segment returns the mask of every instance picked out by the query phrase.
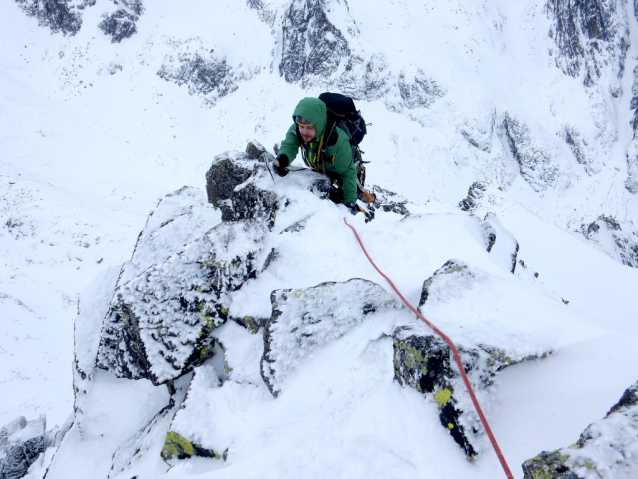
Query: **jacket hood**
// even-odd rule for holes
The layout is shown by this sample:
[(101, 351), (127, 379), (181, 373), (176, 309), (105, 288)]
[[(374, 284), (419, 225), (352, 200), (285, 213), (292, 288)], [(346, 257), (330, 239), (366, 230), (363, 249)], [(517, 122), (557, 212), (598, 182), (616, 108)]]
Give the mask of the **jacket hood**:
[(296, 107), (293, 114), (293, 121), (295, 116), (301, 116), (307, 119), (311, 124), (315, 125), (317, 132), (316, 138), (321, 138), (326, 127), (327, 121), (327, 111), (325, 103), (317, 98), (308, 97), (301, 100)]

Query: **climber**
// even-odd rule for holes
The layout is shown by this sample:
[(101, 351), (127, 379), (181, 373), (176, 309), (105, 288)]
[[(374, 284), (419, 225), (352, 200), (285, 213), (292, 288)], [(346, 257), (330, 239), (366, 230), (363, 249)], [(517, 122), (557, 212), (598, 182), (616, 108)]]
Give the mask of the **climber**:
[(336, 203), (344, 203), (353, 215), (362, 210), (356, 204), (358, 191), (357, 186), (357, 170), (354, 164), (350, 140), (348, 134), (335, 125), (327, 139), (325, 136), (328, 120), (326, 104), (318, 98), (304, 98), (298, 104), (293, 113), (294, 122), (288, 130), (285, 138), (281, 144), (278, 155), (273, 163), (274, 171), (280, 176), (285, 176), (288, 172), (287, 168), (297, 155), (300, 145), (302, 149), (302, 157), (306, 165), (315, 171), (327, 175), (339, 187), (330, 189), (330, 199)]

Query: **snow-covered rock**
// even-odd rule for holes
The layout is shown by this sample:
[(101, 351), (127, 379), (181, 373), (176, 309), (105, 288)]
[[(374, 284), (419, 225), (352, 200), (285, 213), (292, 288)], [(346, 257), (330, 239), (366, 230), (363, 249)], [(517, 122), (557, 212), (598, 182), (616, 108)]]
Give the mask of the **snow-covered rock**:
[[(481, 451), (484, 445), (478, 442), (483, 430), (477, 413), (472, 404), (455, 362), (449, 345), (441, 338), (435, 335), (427, 328), (421, 325), (401, 327), (393, 333), (395, 376), (400, 384), (413, 387), (423, 394), (431, 394), (438, 407), (440, 422), (449, 432), (468, 457), (473, 457)], [(461, 345), (457, 347), (465, 370), (474, 389), (485, 396), (485, 391), (493, 382), (493, 376), (506, 367), (527, 360), (545, 358), (553, 351), (549, 348), (540, 353), (536, 347), (528, 349), (509, 349), (481, 343), (471, 346)], [(463, 295), (462, 291), (472, 288), (472, 284), (477, 280), (477, 274), (466, 265), (451, 260), (424, 282), (419, 307), (420, 313), (431, 295), (449, 295), (453, 298)]]
[(197, 94), (204, 96), (204, 105), (213, 106), (221, 98), (237, 90), (238, 75), (224, 56), (218, 56), (213, 49), (204, 47), (198, 39), (193, 39), (184, 41), (176, 39), (171, 42), (174, 52), (166, 56), (162, 65), (156, 74), (161, 78), (167, 81), (173, 82), (179, 86), (186, 85), (190, 95)]
[(124, 39), (130, 37), (137, 32), (136, 22), (138, 21), (144, 10), (144, 8), (141, 0), (120, 0), (114, 2), (116, 6), (120, 6), (113, 12), (104, 14), (102, 22), (98, 25), (105, 35), (111, 36), (111, 43), (119, 43)]
[(501, 124), (512, 154), (520, 166), (520, 174), (537, 193), (556, 185), (559, 174), (559, 169), (555, 161), (555, 153), (550, 143), (540, 141), (532, 136), (530, 129), (520, 118), (507, 112)]
[(82, 25), (82, 16), (78, 9), (83, 9), (87, 6), (91, 6), (95, 4), (95, 0), (80, 0), (78, 3), (73, 0), (16, 0), (22, 9), (28, 16), (36, 18), (40, 26), (49, 27), (52, 33), (56, 33), (61, 32), (65, 34), (75, 35), (80, 29)]
[(593, 423), (585, 429), (576, 443), (568, 447), (551, 452), (544, 451), (534, 458), (527, 461), (522, 465), (525, 479), (534, 479), (540, 477), (555, 479), (630, 479), (635, 477), (638, 469), (638, 382), (626, 390), (618, 402), (610, 410), (604, 418)]
[(264, 237), (272, 227), (278, 206), (277, 196), (255, 186), (253, 182), (265, 173), (265, 167), (236, 152), (217, 157), (207, 175), (209, 183), (209, 199), (222, 208), (221, 223), (218, 209), (204, 201), (200, 191), (185, 187), (162, 200), (150, 217), (140, 237), (131, 261), (123, 267), (105, 323), (98, 355), (98, 366), (116, 373), (119, 377), (151, 379), (157, 385), (181, 376), (213, 355), (214, 341), (210, 332), (228, 319), (229, 293), (239, 289), (248, 279), (256, 277), (264, 267), (256, 262)]
[[(339, 69), (341, 62), (346, 63), (351, 53), (348, 41), (340, 29), (336, 27), (330, 19), (331, 6), (336, 10), (332, 15), (344, 13), (343, 5), (339, 1), (305, 0), (293, 0), (284, 14), (282, 22), (281, 59), (278, 67), (280, 75), (284, 77), (287, 82), (294, 83), (305, 77), (313, 77), (328, 78)], [(347, 33), (350, 38), (356, 34), (357, 26), (347, 13), (346, 19), (348, 27)]]
[[(638, 267), (638, 231), (625, 231), (613, 216), (600, 215), (597, 219), (589, 224), (585, 224), (581, 226), (581, 233), (589, 240), (595, 243), (601, 250), (606, 252), (615, 259), (630, 267)], [(630, 226), (625, 224), (626, 228)]]
[(562, 69), (564, 73), (573, 77), (578, 77), (584, 72), (584, 85), (593, 87), (608, 68), (620, 80), (625, 68), (625, 60), (630, 44), (628, 19), (622, 6), (622, 2), (599, 0), (589, 0), (574, 3), (569, 0), (549, 0), (546, 4), (546, 11), (553, 24), (549, 34), (555, 41), (558, 51), (554, 56), (556, 66)]
[(359, 279), (352, 279), (344, 283), (324, 283), (312, 288), (302, 289), (276, 290), (271, 295), (273, 310), (272, 315), (264, 330), (264, 352), (261, 362), (262, 376), (272, 394), (276, 397), (280, 393), (287, 377), (300, 367), (306, 357), (311, 356), (314, 350), (339, 338), (377, 312), (388, 309), (402, 309), (403, 305), (399, 303), (383, 289), (370, 281)]
[(37, 419), (28, 422), (23, 416), (19, 417), (5, 425), (0, 430), (0, 479), (17, 479), (24, 476), (27, 472), (30, 466), (45, 449), (46, 445), (45, 440), (46, 420), (44, 414)]
[[(430, 398), (436, 403), (441, 424), (449, 433), (470, 459), (478, 454), (484, 446), (478, 439), (483, 434), (478, 415), (469, 399), (469, 395), (459, 373), (450, 348), (444, 340), (420, 325), (400, 327), (393, 333), (395, 377), (402, 386), (410, 386)], [(458, 348), (466, 372), (474, 389), (484, 392), (493, 383), (492, 378), (500, 371), (506, 367), (528, 359), (537, 359), (537, 356), (519, 357), (512, 357), (508, 352), (484, 345), (474, 348)]]

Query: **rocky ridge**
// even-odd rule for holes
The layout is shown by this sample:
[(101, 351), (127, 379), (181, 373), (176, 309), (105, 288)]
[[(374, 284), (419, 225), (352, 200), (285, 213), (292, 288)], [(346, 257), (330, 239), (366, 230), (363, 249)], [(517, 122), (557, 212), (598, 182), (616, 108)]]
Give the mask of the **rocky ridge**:
[[(348, 351), (361, 335), (370, 337), (364, 355), (355, 354), (342, 372), (378, 362), (382, 350), (387, 349), (390, 380), (424, 398), (423, 407), (435, 410), (440, 424), (470, 460), (489, 447), (448, 345), (409, 313), (406, 308), (380, 286), (366, 279), (324, 282), (314, 286), (275, 289), (270, 292), (271, 317), (233, 315), (233, 295), (256, 284), (287, 257), (287, 250), (270, 247), (273, 236), (306, 234), (312, 223), (311, 215), (286, 225), (279, 222), (303, 190), (305, 205), (323, 206), (327, 196), (327, 178), (312, 172), (299, 172), (287, 179), (302, 187), (301, 191), (272, 181), (263, 163), (273, 156), (257, 142), (250, 142), (245, 152), (228, 151), (216, 157), (206, 175), (206, 193), (187, 186), (165, 197), (150, 214), (130, 261), (99, 284), (89, 301), (83, 301), (76, 329), (75, 418), (52, 442), (41, 418), (39, 443), (59, 447), (45, 475), (51, 479), (66, 471), (80, 443), (81, 431), (92, 431), (96, 415), (111, 414), (108, 403), (96, 399), (120, 388), (123, 401), (137, 396), (137, 425), (128, 424), (125, 438), (114, 435), (104, 437), (111, 478), (133, 475), (143, 467), (145, 456), (161, 457), (168, 469), (191, 457), (225, 463), (241, 452), (242, 432), (254, 405), (283, 401), (298, 377), (318, 373), (316, 356), (326, 358), (326, 351)], [(523, 361), (546, 358), (554, 349), (543, 342), (525, 340), (513, 341), (493, 331), (488, 342), (461, 338), (458, 347), (464, 368), (486, 413), (490, 414), (492, 389), (499, 371)], [(450, 260), (424, 281), (418, 308), (425, 314), (432, 308), (485, 293), (481, 286), (490, 282), (490, 274), (457, 260)], [(518, 243), (493, 213), (484, 220), (458, 215), (483, 250), (506, 274), (513, 273), (517, 262)], [(414, 225), (425, 219), (410, 213), (411, 204), (404, 198), (380, 187), (371, 187), (381, 195), (379, 214), (399, 215)], [(16, 427), (8, 424), (6, 436), (14, 440)], [(320, 381), (335, 381), (328, 370)], [(625, 400), (616, 412), (630, 404)]]

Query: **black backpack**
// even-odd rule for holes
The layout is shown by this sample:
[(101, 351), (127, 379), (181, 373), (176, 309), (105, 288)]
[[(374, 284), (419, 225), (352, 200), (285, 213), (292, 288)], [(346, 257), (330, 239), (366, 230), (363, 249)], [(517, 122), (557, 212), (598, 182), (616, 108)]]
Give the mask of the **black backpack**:
[(340, 127), (348, 136), (352, 144), (359, 145), (363, 139), (367, 132), (365, 121), (355, 106), (353, 99), (342, 94), (326, 92), (321, 94), (318, 98), (326, 104), (328, 120), (327, 129), (329, 132), (327, 138), (329, 137), (335, 125)]

